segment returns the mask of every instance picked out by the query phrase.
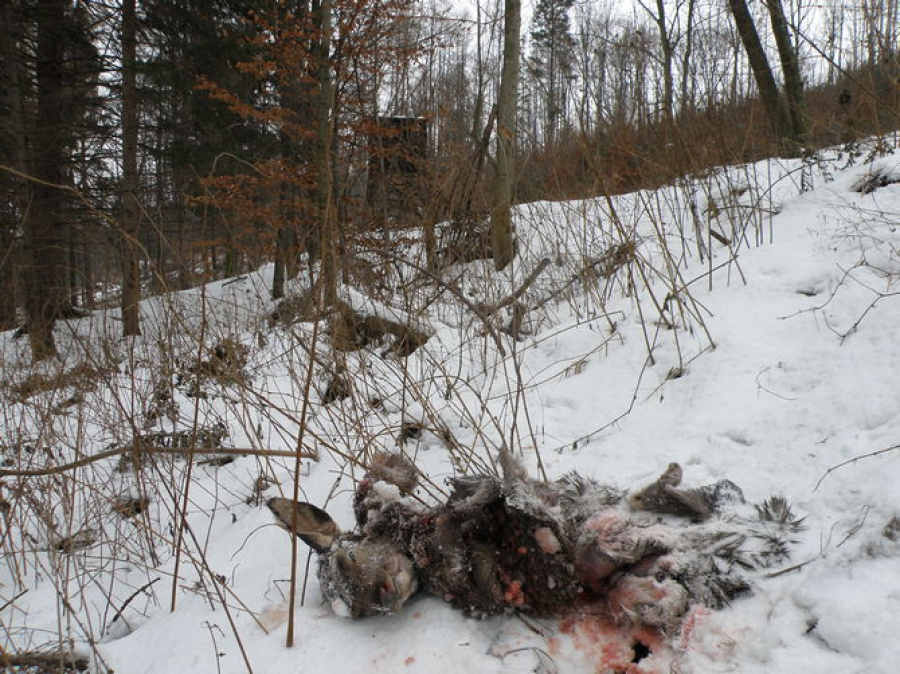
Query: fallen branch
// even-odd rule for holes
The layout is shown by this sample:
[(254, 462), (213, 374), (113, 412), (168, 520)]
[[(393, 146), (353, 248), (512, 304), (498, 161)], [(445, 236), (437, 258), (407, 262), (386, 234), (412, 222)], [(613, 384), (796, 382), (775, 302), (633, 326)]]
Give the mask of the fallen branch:
[(550, 263), (549, 258), (544, 258), (525, 280), (520, 287), (496, 304), (478, 304), (479, 314), (482, 318), (487, 318), (503, 308), (513, 305), (512, 317), (508, 325), (501, 329), (518, 340), (522, 323), (529, 310), (518, 300), (534, 282)]
[(861, 460), (871, 458), (900, 449), (900, 443), (892, 446), (854, 457), (831, 467), (825, 472), (816, 484), (813, 491), (816, 491), (829, 474), (841, 468)]
[(111, 624), (121, 617), (128, 605), (138, 596), (153, 585), (160, 580), (160, 577), (156, 577), (133, 592), (116, 612), (110, 621)]
[(395, 339), (393, 350), (401, 357), (406, 357), (427, 342), (433, 334), (433, 328), (425, 323), (417, 320), (401, 310), (382, 304), (346, 286), (343, 290), (344, 297), (336, 301), (337, 319), (333, 325), (338, 334), (332, 335), (337, 349), (344, 351), (356, 350), (387, 335), (392, 335)]
[(847, 338), (857, 331), (864, 318), (873, 310), (880, 301), (886, 298), (894, 297), (900, 294), (900, 292), (881, 293), (881, 292), (874, 291), (877, 295), (859, 316), (849, 329), (839, 335), (841, 345), (845, 342)]
[[(297, 452), (289, 450), (269, 450), (246, 448), (193, 448), (150, 447), (139, 450), (138, 455), (159, 453), (160, 454), (185, 455), (190, 453), (194, 455), (220, 455), (297, 458)], [(91, 455), (68, 463), (46, 468), (22, 470), (10, 469), (0, 469), (0, 477), (38, 477), (59, 474), (112, 457), (135, 453), (133, 446), (125, 446)], [(315, 452), (304, 452), (299, 453), (299, 458), (317, 460), (318, 456)]]
[(478, 304), (479, 308), (484, 315), (488, 316), (504, 308), (517, 302), (519, 298), (523, 295), (550, 263), (550, 258), (543, 258), (537, 266), (519, 288), (498, 303), (490, 305), (488, 304)]
[(556, 299), (575, 285), (584, 281), (592, 276), (603, 278), (609, 278), (621, 268), (634, 259), (634, 242), (628, 240), (624, 243), (615, 245), (605, 251), (600, 257), (590, 261), (577, 273), (572, 275), (569, 281), (540, 300), (527, 311), (533, 311), (541, 308)]
[(87, 671), (89, 666), (89, 658), (82, 656), (75, 656), (69, 653), (61, 652), (48, 652), (44, 653), (32, 652), (26, 652), (17, 654), (5, 654), (0, 657), (0, 661), (8, 672), (14, 668), (20, 668), (24, 670), (31, 668), (36, 668), (40, 671)]

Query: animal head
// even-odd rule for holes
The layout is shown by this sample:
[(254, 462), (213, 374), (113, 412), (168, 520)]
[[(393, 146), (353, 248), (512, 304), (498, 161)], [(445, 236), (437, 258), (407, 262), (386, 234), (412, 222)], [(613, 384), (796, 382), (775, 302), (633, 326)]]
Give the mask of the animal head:
[(337, 614), (347, 617), (358, 617), (399, 611), (418, 588), (418, 580), (413, 561), (395, 545), (384, 539), (371, 539), (351, 534), (347, 536), (326, 512), (314, 505), (303, 502), (298, 503), (284, 498), (273, 498), (266, 503), (284, 527), (296, 535), (319, 554), (319, 578), (323, 593)]

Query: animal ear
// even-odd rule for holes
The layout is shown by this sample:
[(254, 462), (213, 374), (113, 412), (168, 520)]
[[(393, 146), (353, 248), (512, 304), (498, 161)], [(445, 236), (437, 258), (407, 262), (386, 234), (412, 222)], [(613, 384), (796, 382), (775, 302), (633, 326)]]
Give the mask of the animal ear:
[(512, 454), (507, 446), (503, 445), (499, 451), (498, 458), (498, 462), (500, 466), (504, 483), (508, 484), (525, 481), (527, 474), (523, 465)]
[(276, 497), (267, 501), (267, 506), (286, 529), (297, 536), (317, 552), (326, 552), (341, 534), (340, 528), (326, 512), (314, 505), (304, 502), (296, 502), (286, 498)]

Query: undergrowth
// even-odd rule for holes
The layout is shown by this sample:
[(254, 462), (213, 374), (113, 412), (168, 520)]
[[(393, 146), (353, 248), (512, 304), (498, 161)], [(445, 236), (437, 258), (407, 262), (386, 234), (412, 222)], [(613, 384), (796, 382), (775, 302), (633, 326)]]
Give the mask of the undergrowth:
[[(122, 339), (112, 313), (103, 311), (59, 326), (62, 358), (32, 367), (24, 343), (4, 335), (0, 389), (0, 512), (3, 540), (0, 597), (0, 661), (46, 653), (61, 668), (75, 668), (73, 658), (87, 658), (95, 671), (107, 671), (102, 644), (128, 635), (156, 612), (198, 599), (223, 612), (231, 639), (241, 646), (243, 624), (260, 626), (260, 596), (245, 593), (226, 571), (234, 563), (214, 549), (219, 529), (255, 511), (267, 496), (300, 494), (321, 504), (346, 499), (377, 451), (403, 451), (423, 474), (421, 500), (443, 496), (448, 475), (494, 472), (499, 448), (510, 448), (534, 474), (543, 474), (542, 452), (566, 450), (604, 431), (671, 380), (690, 375), (691, 363), (716, 346), (698, 290), (745, 281), (740, 252), (773, 241), (772, 219), (785, 198), (823, 182), (848, 156), (848, 149), (802, 161), (711, 169), (654, 191), (574, 202), (534, 202), (517, 208), (518, 256), (502, 274), (484, 259), (430, 271), (416, 236), (387, 250), (374, 246), (354, 251), (360, 271), (347, 259), (347, 274), (357, 286), (341, 290), (342, 300), (360, 316), (414, 328), (428, 337), (422, 346), (398, 348), (403, 333), (371, 329), (354, 349), (336, 341), (337, 320), (322, 307), (303, 273), (289, 285), (288, 299), (277, 305), (268, 299), (268, 270), (142, 302), (143, 337)], [(548, 380), (578, 376), (585, 368), (616, 359), (624, 343), (636, 340), (645, 347), (631, 389), (615, 392), (624, 401), (584, 437), (547, 439), (536, 422), (540, 386)], [(588, 325), (596, 336), (588, 350), (562, 353), (539, 368), (522, 368), (528, 356), (574, 328)], [(872, 303), (892, 294), (896, 252), (890, 242), (889, 268), (864, 255), (868, 275), (882, 282)], [(269, 580), (264, 596), (288, 602), (287, 584)], [(890, 223), (874, 221), (871, 230), (848, 233), (871, 243)], [(51, 605), (35, 598), (48, 583), (53, 589)]]

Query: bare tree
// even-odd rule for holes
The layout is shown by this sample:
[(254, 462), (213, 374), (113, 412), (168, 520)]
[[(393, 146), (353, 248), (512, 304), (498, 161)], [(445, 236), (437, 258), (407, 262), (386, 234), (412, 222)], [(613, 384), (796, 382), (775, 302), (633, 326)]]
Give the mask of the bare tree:
[(139, 182), (137, 153), (138, 145), (138, 102), (136, 80), (136, 0), (122, 0), (121, 13), (122, 81), (122, 148), (123, 176), (121, 188), (122, 218), (122, 233), (121, 256), (122, 281), (121, 304), (124, 335), (140, 335), (139, 306), (141, 294), (138, 250), (139, 224), (141, 213), (138, 197)]
[(729, 0), (729, 8), (748, 58), (749, 64), (763, 105), (772, 128), (778, 139), (788, 139), (791, 135), (791, 126), (779, 90), (757, 29), (748, 8), (746, 0)]
[(768, 9), (773, 33), (783, 72), (785, 96), (791, 128), (791, 139), (800, 146), (804, 145), (807, 140), (807, 124), (803, 88), (803, 84), (796, 47), (792, 42), (787, 20), (781, 0), (767, 0), (766, 5)]
[(692, 58), (694, 53), (695, 17), (696, 8), (697, 4), (696, 0), (687, 0), (687, 10), (686, 23), (684, 31), (684, 46), (681, 58), (681, 86), (680, 84), (681, 106), (684, 107), (689, 105), (693, 106), (693, 96), (689, 96), (689, 89), (691, 85), (692, 75)]
[(500, 87), (498, 96), (496, 170), (494, 181), (494, 205), (491, 215), (491, 242), (495, 269), (502, 270), (512, 261), (515, 252), (511, 216), (514, 182), (517, 111), (517, 97), (521, 43), (520, 35), (521, 25), (521, 0), (505, 0), (503, 56)]
[(555, 144), (559, 132), (566, 123), (567, 103), (572, 76), (575, 42), (570, 32), (569, 12), (574, 0), (538, 0), (531, 23), (531, 54), (527, 61), (528, 71), (541, 93), (544, 121), (543, 128), (544, 144), (549, 147)]
[(313, 164), (316, 177), (315, 200), (318, 216), (319, 244), (322, 260), (322, 281), (326, 306), (333, 306), (336, 300), (337, 266), (336, 248), (334, 238), (334, 224), (332, 196), (333, 180), (331, 156), (332, 121), (331, 115), (334, 97), (330, 63), (331, 37), (331, 18), (332, 0), (313, 0), (313, 11), (316, 33), (316, 42), (313, 52), (318, 90), (313, 106), (313, 114), (315, 122), (315, 136), (313, 153)]
[(674, 107), (674, 72), (673, 74), (675, 52), (678, 38), (674, 35), (667, 18), (665, 0), (655, 0), (655, 10), (646, 4), (642, 0), (638, 0), (638, 4), (646, 11), (656, 25), (659, 36), (660, 44), (662, 73), (663, 77), (662, 114), (667, 131), (673, 126)]
[[(310, 9), (308, 0), (289, 3), (283, 3), (277, 6), (278, 27), (275, 39), (282, 45), (296, 44), (296, 54), (279, 54), (278, 63), (283, 72), (279, 80), (279, 103), (289, 123), (281, 125), (279, 142), (283, 160), (290, 166), (296, 167), (309, 160), (310, 143), (298, 129), (309, 126), (310, 111), (313, 89), (305, 43), (309, 36), (304, 29), (310, 19)], [(280, 215), (276, 234), (272, 294), (273, 299), (283, 298), (286, 278), (293, 275), (295, 258), (298, 252), (298, 240), (297, 221), (305, 190), (298, 184), (296, 168), (285, 172), (279, 185)], [(311, 259), (317, 259), (320, 253), (318, 238), (304, 214), (300, 216), (306, 224), (302, 233), (303, 243)]]

